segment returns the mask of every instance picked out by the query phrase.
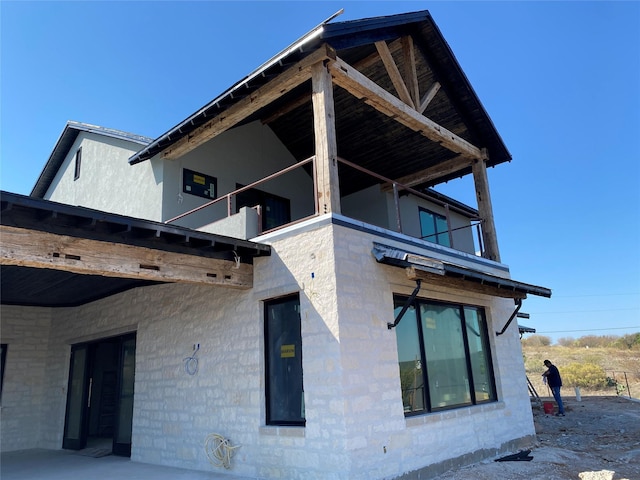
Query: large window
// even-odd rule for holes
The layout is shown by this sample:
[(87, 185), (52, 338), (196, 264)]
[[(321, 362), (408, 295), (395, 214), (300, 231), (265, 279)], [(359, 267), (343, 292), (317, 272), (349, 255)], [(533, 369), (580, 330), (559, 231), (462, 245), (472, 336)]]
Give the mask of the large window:
[[(497, 400), (485, 316), (482, 308), (417, 299), (412, 302), (396, 329), (403, 404), (406, 415), (441, 410)], [(397, 296), (395, 300), (395, 314), (397, 315), (407, 301), (406, 297)]]
[(445, 216), (432, 212), (423, 208), (419, 208), (419, 216), (421, 232), (421, 238), (431, 242), (450, 247), (450, 237), (449, 237), (447, 220)]
[(304, 425), (305, 421), (302, 359), (301, 323), (299, 309), (299, 297), (296, 295), (270, 301), (265, 303), (266, 406), (266, 425)]

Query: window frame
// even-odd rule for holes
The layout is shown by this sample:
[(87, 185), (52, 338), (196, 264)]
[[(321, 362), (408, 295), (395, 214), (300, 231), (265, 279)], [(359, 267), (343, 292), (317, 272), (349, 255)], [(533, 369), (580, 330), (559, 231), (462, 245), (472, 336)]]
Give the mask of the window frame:
[[(182, 167), (182, 193), (183, 193), (211, 200), (218, 198), (218, 192), (217, 177)], [(214, 191), (211, 192), (212, 187)]]
[[(236, 212), (239, 212), (242, 207), (254, 208), (258, 204), (261, 208), (261, 232), (268, 231), (291, 223), (291, 201), (290, 199), (255, 188), (251, 188), (236, 194)], [(267, 208), (269, 202), (275, 202), (285, 210), (284, 221), (278, 221)], [(237, 183), (236, 189), (244, 188), (244, 185)]]
[(79, 179), (80, 177), (81, 170), (82, 150), (82, 146), (80, 146), (77, 150), (75, 155), (74, 166), (74, 181)]
[[(422, 389), (422, 409), (408, 410), (405, 401), (406, 392), (402, 387), (403, 369), (401, 360), (402, 356), (398, 330), (396, 336), (398, 352), (398, 364), (401, 383), (401, 396), (405, 417), (421, 415), (471, 406), (497, 402), (498, 396), (496, 385), (489, 331), (485, 308), (481, 306), (423, 298), (414, 298), (401, 322), (414, 322), (415, 334), (417, 339), (420, 358), (415, 361), (420, 364), (414, 370), (413, 396), (416, 390)], [(430, 363), (426, 353), (424, 326), (425, 322), (422, 317), (420, 304), (447, 308), (458, 312), (460, 320), (460, 329), (464, 350), (464, 361), (468, 383), (467, 392), (470, 401), (455, 403), (443, 406), (434, 406), (430, 390), (429, 375)], [(477, 371), (471, 357), (471, 345), (468, 334), (469, 323), (466, 318), (467, 310), (473, 310), (477, 313), (481, 332), (479, 332), (481, 346), (486, 367), (488, 371), (486, 375), (489, 385), (488, 399), (478, 399), (475, 375)], [(403, 307), (409, 299), (407, 295), (394, 294), (394, 312)], [(421, 378), (414, 377), (417, 370), (421, 370)], [(399, 323), (397, 327), (408, 328), (406, 324)], [(421, 379), (421, 386), (417, 383)]]
[(4, 375), (6, 367), (6, 359), (8, 347), (8, 343), (2, 343), (0, 346), (1, 353), (0, 351), (0, 401), (1, 403), (2, 396), (4, 379)]
[[(420, 237), (421, 239), (447, 247), (452, 247), (452, 241), (449, 230), (450, 227), (446, 215), (435, 212), (424, 207), (418, 207), (419, 213), (419, 219)], [(430, 215), (432, 220), (433, 234), (423, 235), (423, 213)], [(438, 231), (438, 220), (444, 220), (446, 228), (444, 231)], [(441, 241), (441, 236), (443, 241)]]
[[(263, 301), (264, 313), (264, 345), (265, 367), (265, 424), (268, 426), (305, 426), (306, 422), (304, 396), (304, 380), (302, 360), (302, 337), (300, 307), (300, 295), (297, 293)], [(271, 362), (272, 356), (275, 352), (270, 351), (270, 319), (269, 307), (287, 303), (292, 301), (297, 303), (297, 329), (300, 336), (296, 338), (299, 351), (299, 353), (294, 354), (298, 361), (294, 368), (299, 368), (300, 409), (301, 413), (301, 418), (293, 419), (276, 418), (272, 408), (272, 400), (278, 393), (271, 380), (272, 369)], [(283, 349), (281, 344), (280, 358), (286, 358)], [(296, 384), (294, 388), (299, 387)]]

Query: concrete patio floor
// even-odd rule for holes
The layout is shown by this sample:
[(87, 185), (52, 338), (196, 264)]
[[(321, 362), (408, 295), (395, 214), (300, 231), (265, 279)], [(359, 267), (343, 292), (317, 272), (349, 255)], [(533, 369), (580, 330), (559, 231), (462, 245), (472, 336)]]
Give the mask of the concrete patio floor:
[(0, 455), (0, 479), (5, 480), (67, 480), (71, 479), (112, 480), (246, 480), (249, 479), (224, 472), (204, 472), (132, 462), (129, 458), (110, 455), (98, 458), (83, 456), (68, 450), (56, 450), (32, 449), (10, 452), (5, 452)]

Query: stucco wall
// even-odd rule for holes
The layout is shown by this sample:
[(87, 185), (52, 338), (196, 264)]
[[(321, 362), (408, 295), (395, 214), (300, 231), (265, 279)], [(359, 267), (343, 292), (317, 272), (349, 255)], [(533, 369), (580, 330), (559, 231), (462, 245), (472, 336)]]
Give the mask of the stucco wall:
[[(208, 199), (182, 192), (182, 170), (185, 168), (217, 178), (218, 197), (237, 189), (237, 184), (248, 185), (294, 164), (296, 160), (275, 135), (269, 127), (258, 122), (253, 122), (227, 131), (174, 161), (165, 161), (165, 182), (163, 194), (163, 220), (169, 219), (206, 203)], [(292, 219), (298, 219), (314, 214), (313, 186), (312, 177), (301, 168), (256, 187), (257, 189), (289, 199)], [(176, 221), (176, 224), (196, 228), (226, 216), (227, 209), (226, 200)], [(235, 198), (232, 210), (235, 214)]]
[[(80, 307), (52, 310), (49, 324), (48, 309), (3, 308), (3, 336), (13, 328), (13, 338), (26, 337), (33, 341), (31, 331), (37, 328), (46, 354), (35, 348), (24, 352), (27, 376), (43, 388), (34, 390), (31, 411), (39, 413), (40, 432), (30, 432), (22, 447), (61, 448), (70, 345), (135, 330), (137, 341), (132, 460), (209, 471), (213, 470), (202, 449), (208, 433), (220, 433), (241, 447), (235, 453), (231, 473), (250, 477), (300, 479), (368, 479), (393, 477), (475, 452), (497, 452), (515, 440), (533, 435), (533, 425), (525, 381), (523, 363), (515, 324), (501, 337), (490, 334), (500, 402), (404, 419), (401, 397), (395, 334), (385, 324), (393, 319), (393, 293), (408, 294), (415, 288), (402, 269), (376, 263), (370, 252), (376, 235), (330, 223), (329, 216), (261, 239), (273, 245), (273, 255), (255, 260), (253, 289), (247, 291), (186, 285), (164, 285), (139, 288)], [(265, 427), (265, 406), (263, 301), (291, 293), (300, 293), (306, 427)], [(512, 302), (425, 284), (419, 296), (486, 307), (490, 333), (501, 328), (513, 310)], [(25, 415), (7, 432), (3, 403), (3, 449), (12, 444), (19, 426), (30, 428), (36, 423)], [(200, 343), (198, 373), (189, 376), (183, 365), (196, 343)], [(17, 364), (11, 353), (21, 349), (10, 344), (6, 378), (15, 385)]]
[[(161, 197), (163, 176), (162, 163), (156, 160), (145, 162), (132, 166), (128, 162), (128, 158), (141, 148), (140, 144), (86, 132), (80, 132), (46, 194), (45, 199), (67, 204), (81, 206), (133, 217), (161, 221)], [(80, 177), (74, 181), (75, 154), (82, 146)]]
[[(384, 228), (396, 231), (398, 222), (395, 202), (392, 193), (381, 192), (380, 186), (376, 185), (345, 197), (341, 199), (341, 213), (346, 216)], [(413, 195), (399, 197), (400, 222), (402, 227), (402, 233), (417, 238), (421, 237), (421, 229), (419, 213), (420, 207), (441, 215), (446, 216), (446, 208)], [(474, 235), (471, 228), (462, 228), (470, 226), (470, 221), (468, 217), (451, 210), (449, 214), (453, 238), (453, 246), (458, 250), (473, 254), (477, 251), (474, 242)], [(436, 239), (426, 239), (434, 244)]]

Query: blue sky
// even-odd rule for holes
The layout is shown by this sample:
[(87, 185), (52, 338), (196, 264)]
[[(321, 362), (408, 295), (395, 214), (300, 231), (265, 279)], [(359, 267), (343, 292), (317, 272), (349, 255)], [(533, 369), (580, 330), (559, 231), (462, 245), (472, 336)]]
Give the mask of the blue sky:
[[(513, 161), (488, 171), (501, 254), (515, 279), (552, 288), (552, 300), (529, 296), (522, 309), (532, 316), (525, 324), (552, 338), (626, 334), (640, 331), (640, 2), (314, 2), (21, 2), (0, 1), (1, 38), (0, 186), (4, 190), (28, 195), (68, 119), (154, 137), (161, 135), (340, 8), (346, 9), (337, 21), (429, 9), (512, 154)], [(441, 190), (475, 207), (470, 178), (444, 185)]]

